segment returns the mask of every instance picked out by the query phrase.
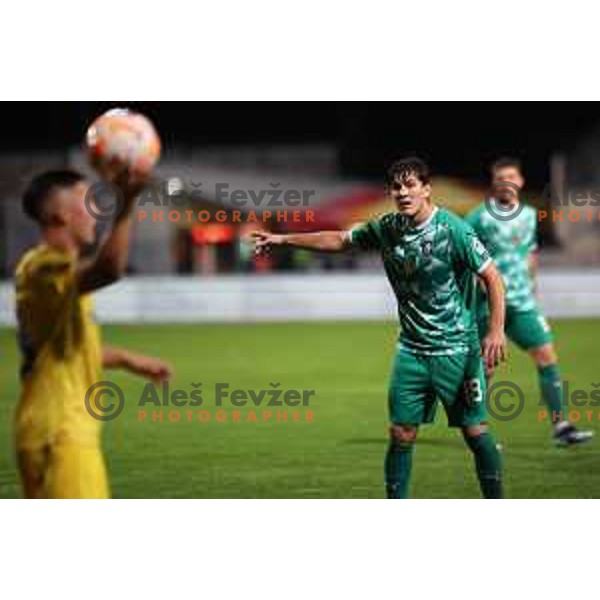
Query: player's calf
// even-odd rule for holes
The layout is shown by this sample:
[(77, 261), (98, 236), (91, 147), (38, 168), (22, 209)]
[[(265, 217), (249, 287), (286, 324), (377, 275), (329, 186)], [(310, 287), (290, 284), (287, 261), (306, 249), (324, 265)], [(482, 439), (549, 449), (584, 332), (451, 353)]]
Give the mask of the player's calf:
[(414, 444), (417, 436), (417, 427), (411, 425), (395, 424), (390, 427), (390, 442), (385, 460), (385, 470), (386, 494), (389, 499), (403, 499), (408, 497), (409, 486), (412, 467), (412, 460)]
[(553, 343), (548, 343), (529, 350), (529, 354), (535, 363), (538, 371), (540, 389), (542, 397), (548, 408), (554, 428), (553, 434), (556, 444), (560, 446), (569, 446), (584, 443), (590, 440), (593, 436), (592, 431), (578, 430), (572, 423), (561, 417), (566, 411), (564, 402), (562, 382), (558, 365), (558, 359)]
[(484, 498), (498, 499), (503, 497), (502, 484), (502, 475), (501, 456), (495, 441), (485, 423), (462, 427), (463, 438), (474, 455), (476, 472), (479, 480), (481, 490)]
[(562, 383), (558, 363), (557, 355), (552, 344), (549, 343), (529, 350), (529, 354), (536, 365), (538, 373), (540, 391), (543, 399), (548, 408), (551, 418), (552, 423), (556, 426), (568, 422), (562, 419), (563, 407), (563, 398)]

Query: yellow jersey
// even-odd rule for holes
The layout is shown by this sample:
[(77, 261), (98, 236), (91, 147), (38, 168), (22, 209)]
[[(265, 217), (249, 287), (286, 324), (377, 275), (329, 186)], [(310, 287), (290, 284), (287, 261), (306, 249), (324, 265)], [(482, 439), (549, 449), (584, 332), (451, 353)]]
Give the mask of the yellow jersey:
[(99, 444), (100, 422), (89, 414), (85, 406), (86, 391), (101, 378), (101, 352), (99, 332), (92, 318), (93, 305), (89, 294), (83, 295), (78, 293), (75, 270), (76, 258), (65, 252), (43, 245), (30, 249), (21, 259), (15, 273), (18, 337), (22, 358), (21, 371), (22, 389), (16, 417), (17, 448), (34, 449), (63, 442), (90, 445)]

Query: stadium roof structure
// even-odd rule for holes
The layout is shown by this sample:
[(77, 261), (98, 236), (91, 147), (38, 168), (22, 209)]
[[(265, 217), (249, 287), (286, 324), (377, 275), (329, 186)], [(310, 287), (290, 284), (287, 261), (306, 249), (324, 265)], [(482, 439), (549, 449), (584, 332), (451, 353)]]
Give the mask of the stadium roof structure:
[[(253, 211), (261, 215), (265, 210), (272, 211), (292, 208), (299, 211), (314, 210), (315, 216), (314, 229), (348, 227), (357, 222), (361, 222), (394, 209), (385, 196), (382, 187), (372, 182), (355, 181), (338, 178), (318, 178), (283, 176), (279, 174), (199, 166), (194, 167), (178, 162), (161, 162), (156, 175), (163, 179), (176, 178), (186, 191), (195, 193), (205, 201), (213, 202), (227, 210)], [(485, 190), (461, 180), (452, 178), (438, 178), (434, 180), (434, 197), (438, 203), (460, 214), (464, 214), (485, 197)], [(282, 200), (292, 191), (306, 199), (297, 205), (289, 206)], [(240, 192), (241, 200), (232, 199), (236, 191)], [(289, 223), (289, 229), (300, 226), (306, 230), (306, 225), (296, 225)]]
[[(348, 229), (357, 223), (367, 221), (383, 214), (394, 210), (393, 202), (386, 198), (380, 186), (363, 184), (357, 184), (343, 195), (327, 199), (316, 209), (315, 229), (322, 229), (332, 227)], [(485, 198), (485, 190), (457, 179), (445, 178), (439, 178), (434, 181), (434, 199), (438, 205), (443, 206), (460, 215), (465, 214)]]

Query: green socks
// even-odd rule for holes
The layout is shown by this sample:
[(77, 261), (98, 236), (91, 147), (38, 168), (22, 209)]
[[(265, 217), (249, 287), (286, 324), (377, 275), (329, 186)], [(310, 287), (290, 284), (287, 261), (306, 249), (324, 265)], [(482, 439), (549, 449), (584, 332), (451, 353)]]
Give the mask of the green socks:
[(563, 414), (565, 408), (562, 403), (563, 401), (563, 394), (561, 381), (558, 366), (555, 364), (539, 368), (538, 369), (539, 380), (542, 397), (548, 408), (551, 420), (554, 424), (567, 419)]
[(403, 443), (396, 440), (391, 440), (388, 449), (385, 460), (385, 471), (386, 491), (388, 499), (403, 499), (408, 497), (408, 493), (411, 473), (412, 462), (414, 443)]
[[(501, 463), (501, 457), (493, 436), (487, 432), (475, 437), (464, 436), (467, 444), (473, 453), (475, 461), (476, 470), (482, 493), (485, 498), (502, 498)], [(385, 460), (385, 473), (386, 491), (388, 499), (404, 499), (408, 497), (411, 473), (414, 443), (403, 443), (393, 439), (389, 445)]]
[(502, 498), (501, 459), (500, 453), (493, 437), (489, 432), (487, 432), (475, 437), (464, 436), (466, 442), (474, 455), (476, 471), (484, 498), (497, 499)]

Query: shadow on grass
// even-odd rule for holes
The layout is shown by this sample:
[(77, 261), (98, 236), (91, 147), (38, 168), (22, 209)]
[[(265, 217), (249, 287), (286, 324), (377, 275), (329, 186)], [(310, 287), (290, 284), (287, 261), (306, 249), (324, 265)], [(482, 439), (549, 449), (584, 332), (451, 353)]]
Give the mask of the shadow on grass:
[[(464, 447), (464, 442), (460, 438), (433, 438), (423, 437), (417, 439), (416, 444), (418, 446), (445, 447)], [(340, 441), (342, 444), (355, 445), (373, 445), (386, 446), (388, 442), (387, 438), (383, 437), (381, 438), (352, 438)]]

